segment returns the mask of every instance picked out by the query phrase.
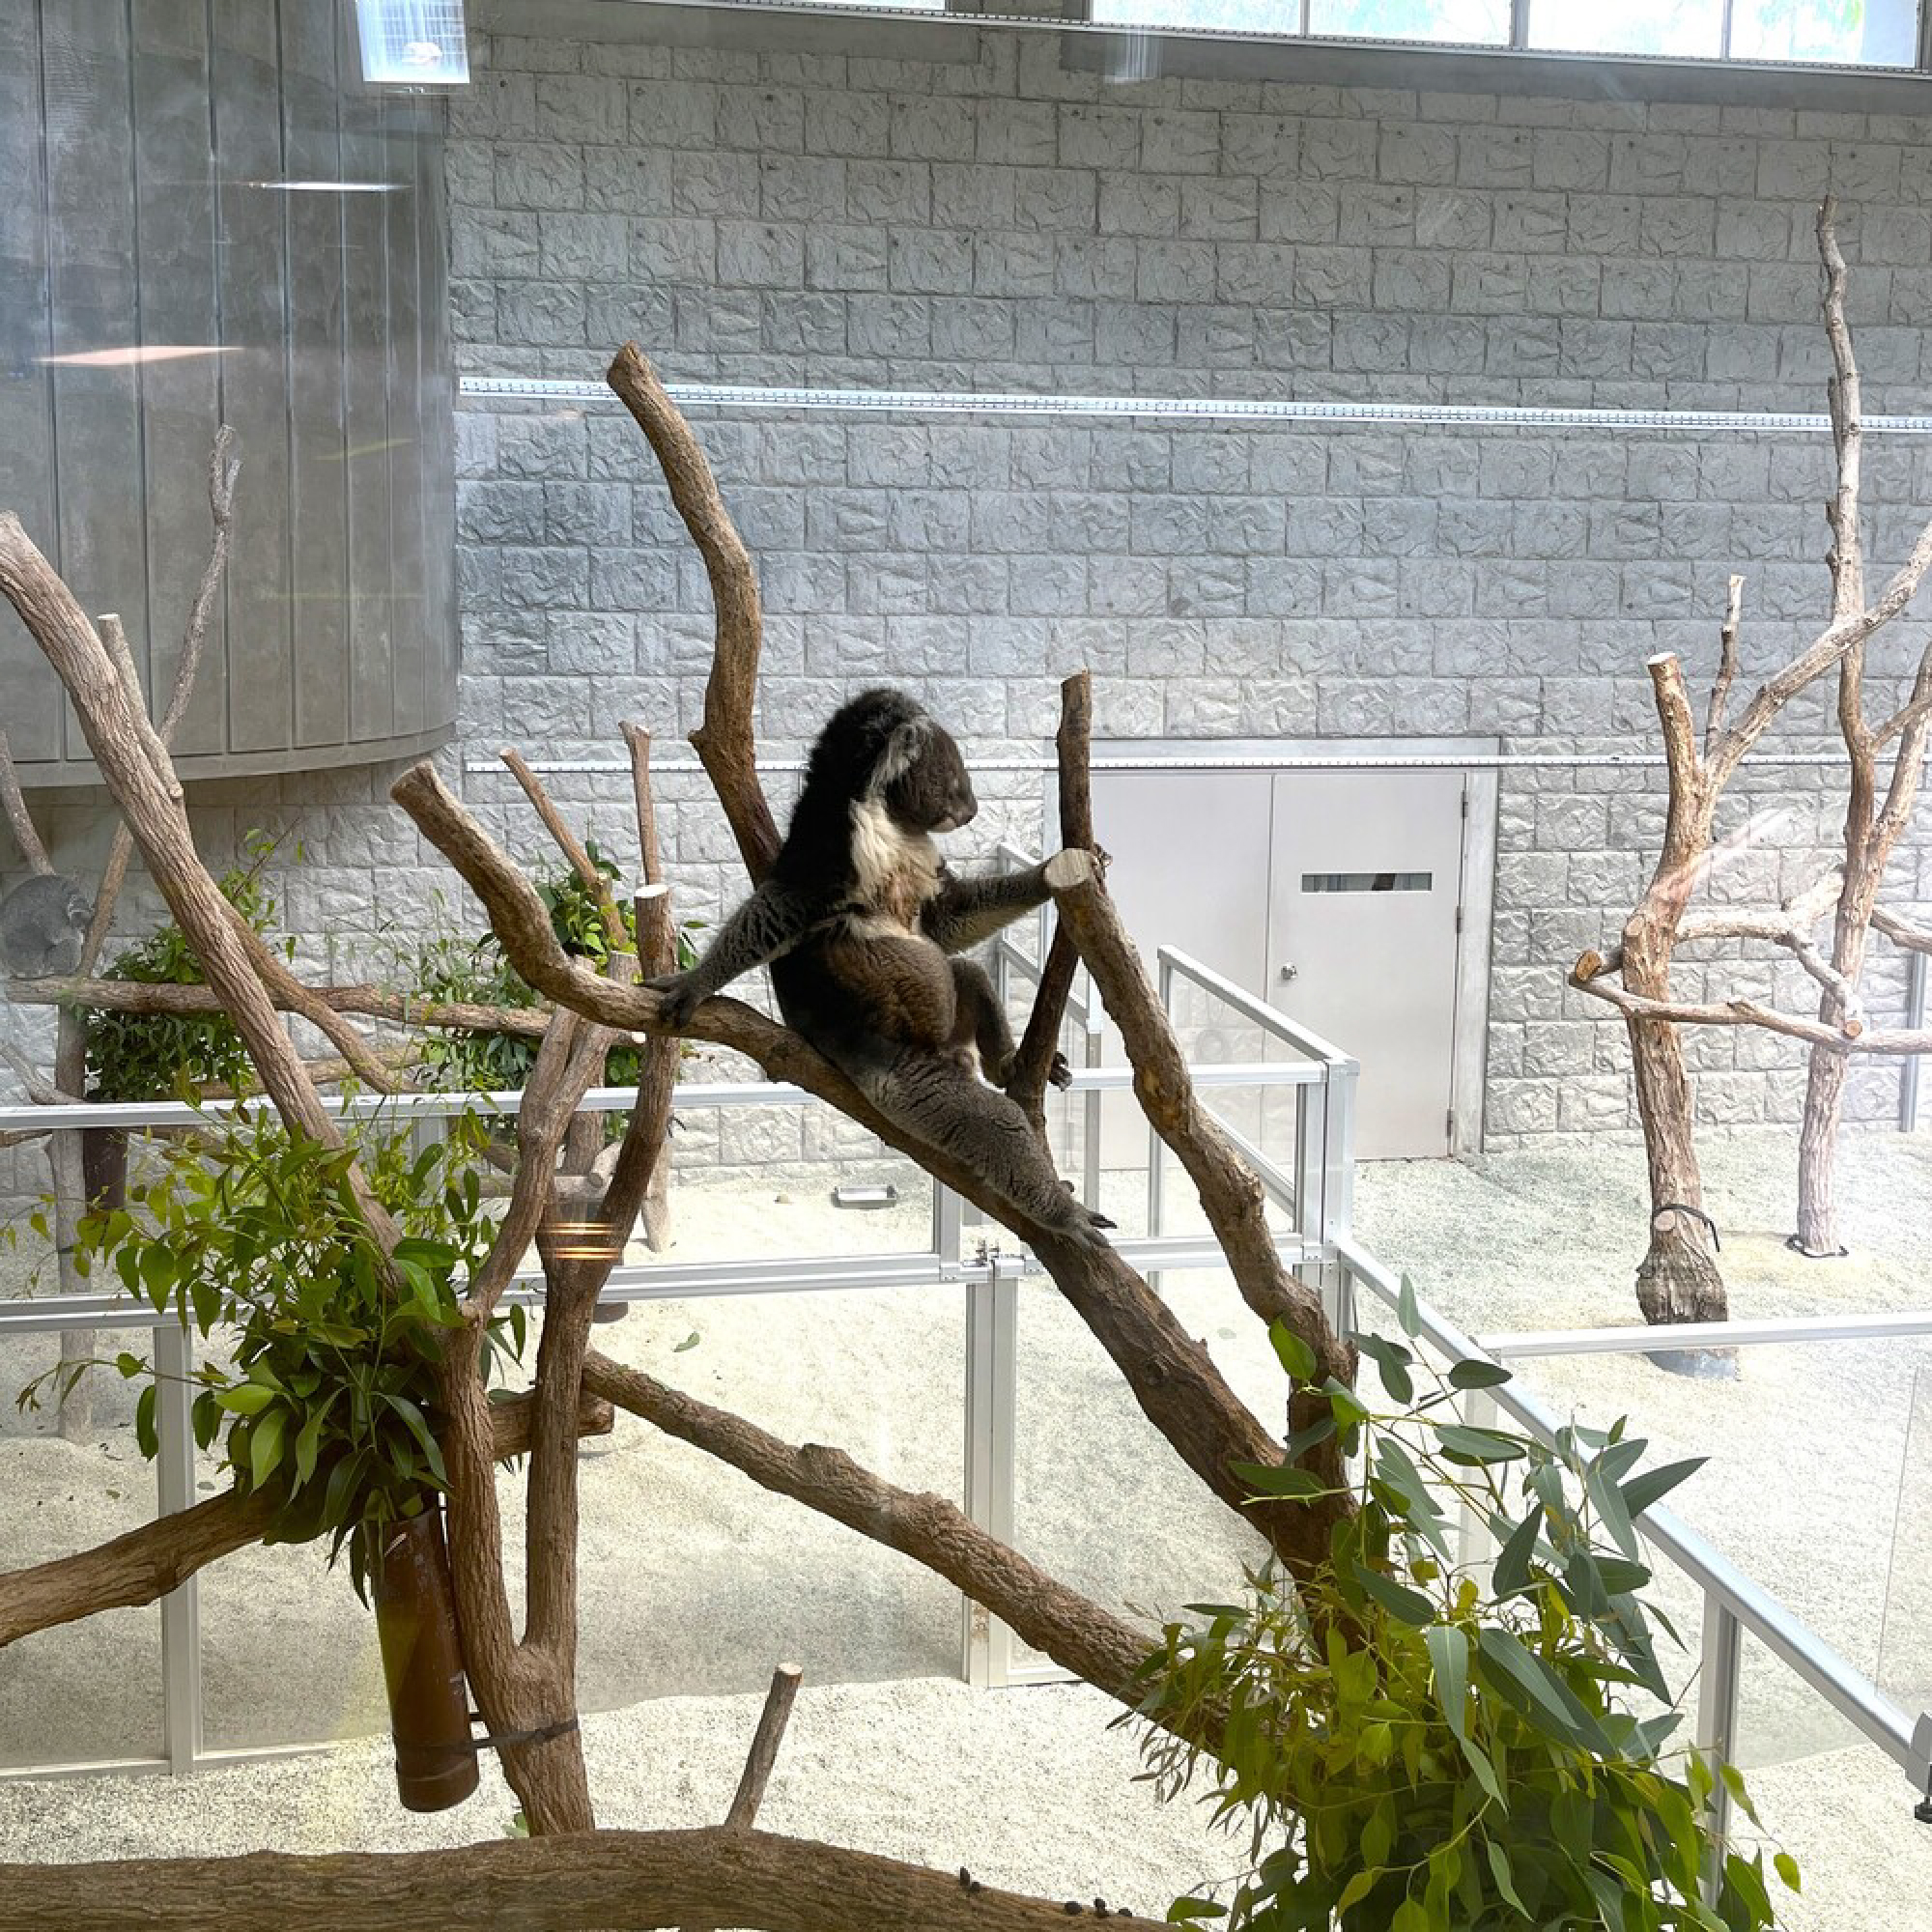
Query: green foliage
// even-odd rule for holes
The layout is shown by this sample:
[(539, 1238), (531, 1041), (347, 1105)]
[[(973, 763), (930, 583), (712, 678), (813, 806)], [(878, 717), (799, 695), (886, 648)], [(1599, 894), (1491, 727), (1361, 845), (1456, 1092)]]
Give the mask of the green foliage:
[[(106, 1009), (86, 1009), (89, 1096), (104, 1100), (135, 1102), (192, 1096), (213, 1085), (238, 1089), (250, 1078), (250, 1063), (238, 1032), (226, 1016), (145, 1014)], [(144, 984), (199, 985), (205, 983), (199, 962), (180, 927), (170, 923), (123, 952), (102, 969), (102, 978)], [(267, 934), (278, 909), (262, 877), (280, 841), (253, 830), (247, 836), (248, 865), (229, 870), (218, 883), (222, 894), (258, 934)]]
[[(423, 940), (407, 966), (416, 991), (425, 1002), (527, 1009), (539, 1005), (539, 998), (506, 959), (493, 932), (471, 941), (442, 932)], [(437, 1090), (480, 1093), (521, 1089), (534, 1061), (538, 1041), (528, 1037), (438, 1029), (424, 1041), (424, 1084)], [(597, 898), (569, 868), (535, 883), (550, 913), (554, 932), (565, 952), (602, 968), (609, 963), (609, 940)], [(634, 1085), (639, 1072), (637, 1049), (620, 1044), (608, 1056), (608, 1081), (612, 1086)], [(584, 849), (606, 878), (617, 879), (617, 867), (587, 836)], [(686, 925), (678, 933), (679, 966), (689, 968), (696, 956)], [(635, 907), (622, 901), (618, 908), (631, 945), (636, 945)], [(621, 1131), (622, 1116), (613, 1116), (613, 1131)]]
[[(1333, 1494), (1300, 1461), (1316, 1443), (1340, 1437), (1357, 1508), (1336, 1523), (1326, 1565), (1296, 1587), (1270, 1571), (1251, 1577), (1245, 1603), (1192, 1605), (1146, 1665), (1143, 1712), (1163, 1721), (1144, 1747), (1153, 1779), (1171, 1796), (1201, 1777), (1223, 1818), (1241, 1817), (1250, 1829), (1248, 1868), (1226, 1896), (1178, 1899), (1169, 1918), (1280, 1932), (1502, 1932), (1524, 1927), (1606, 1928), (1606, 1932), (1763, 1932), (1776, 1924), (1761, 1855), (1722, 1854), (1716, 1904), (1703, 1903), (1699, 1880), (1717, 1853), (1702, 1809), (1718, 1777), (1749, 1811), (1737, 1772), (1667, 1741), (1681, 1720), (1659, 1662), (1642, 1591), (1651, 1580), (1632, 1519), (1697, 1465), (1636, 1473), (1645, 1443), (1623, 1432), (1566, 1428), (1552, 1449), (1523, 1435), (1456, 1421), (1455, 1391), (1508, 1379), (1493, 1365), (1463, 1365), (1442, 1378), (1403, 1343), (1355, 1336), (1392, 1406), (1382, 1411), (1334, 1379), (1313, 1385), (1313, 1356), (1277, 1323), (1274, 1345), (1293, 1382), (1326, 1396), (1328, 1412), (1296, 1432), (1284, 1466), (1243, 1471), (1264, 1493), (1298, 1499)], [(1488, 1524), (1500, 1552), (1489, 1573), (1458, 1564), (1451, 1513), (1470, 1508)], [(1210, 1755), (1173, 1735), (1218, 1724), (1219, 1745)], [(1795, 1890), (1797, 1867), (1778, 1854), (1777, 1876)]]
[[(203, 1451), (218, 1442), (238, 1490), (275, 1497), (270, 1542), (331, 1536), (331, 1562), (347, 1543), (357, 1592), (364, 1590), (372, 1535), (384, 1523), (415, 1513), (447, 1483), (431, 1413), (435, 1368), (450, 1332), (461, 1327), (460, 1288), (489, 1248), (495, 1225), (483, 1209), (473, 1157), (481, 1133), (466, 1119), (448, 1141), (412, 1154), (408, 1136), (364, 1124), (340, 1151), (291, 1134), (272, 1118), (210, 1118), (204, 1145), (171, 1145), (157, 1179), (129, 1188), (128, 1207), (83, 1217), (80, 1241), (95, 1264), (111, 1266), (126, 1291), (208, 1337), (220, 1327), (233, 1335), (233, 1370), (206, 1361), (194, 1372), (193, 1433)], [(385, 1265), (345, 1179), (353, 1157), (359, 1159), (372, 1188), (396, 1218), (404, 1237)], [(146, 1380), (136, 1406), (137, 1439), (147, 1456), (156, 1454), (157, 1383), (147, 1360), (126, 1352), (114, 1364), (127, 1378)], [(486, 1339), (486, 1357), (524, 1349), (525, 1312), (514, 1307)]]

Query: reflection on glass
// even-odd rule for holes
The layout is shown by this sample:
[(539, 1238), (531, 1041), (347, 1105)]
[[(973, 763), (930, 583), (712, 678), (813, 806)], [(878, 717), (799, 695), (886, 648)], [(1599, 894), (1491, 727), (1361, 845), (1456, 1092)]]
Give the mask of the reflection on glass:
[(1299, 0), (1095, 0), (1092, 17), (1097, 22), (1188, 29), (1291, 36), (1300, 32)]
[[(1723, 0), (1624, 0), (1624, 4), (1606, 8), (1598, 0), (1531, 0), (1528, 45), (1540, 49), (1715, 59), (1722, 53)], [(1780, 6), (1785, 0), (1765, 0), (1768, 6)]]
[[(50, 1332), (0, 1332), (0, 1573), (34, 1565), (99, 1545), (154, 1520), (156, 1501), (156, 1476), (134, 1438), (133, 1415), (139, 1383), (124, 1380), (110, 1368), (92, 1373), (84, 1386), (89, 1425), (71, 1441), (61, 1435), (53, 1391), (43, 1383), (40, 1406), (19, 1406), (17, 1396), (55, 1368), (63, 1338)], [(163, 1745), (159, 1610), (149, 1606), (105, 1612), (37, 1634), (0, 1653), (0, 1766), (43, 1765), (158, 1755)], [(120, 1350), (145, 1353), (151, 1346), (147, 1330), (100, 1330), (92, 1335), (93, 1352), (111, 1361)]]
[(1312, 0), (1310, 32), (1317, 35), (1398, 39), (1428, 42), (1501, 44), (1508, 41), (1511, 9), (1506, 0)]
[(1917, 24), (1915, 0), (1733, 0), (1729, 52), (1736, 58), (1783, 62), (1811, 61), (1881, 66), (1912, 66), (1916, 59)]

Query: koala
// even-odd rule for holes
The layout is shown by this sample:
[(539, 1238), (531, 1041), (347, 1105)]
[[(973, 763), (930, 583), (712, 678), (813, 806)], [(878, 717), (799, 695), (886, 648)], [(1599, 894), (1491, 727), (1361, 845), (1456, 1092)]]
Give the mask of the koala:
[(92, 919), (92, 905), (72, 880), (57, 873), (43, 873), (28, 879), (0, 900), (0, 964), (11, 975), (22, 978), (51, 977), (72, 973), (79, 964), (83, 940)]
[[(984, 968), (958, 955), (1049, 897), (1043, 867), (966, 881), (947, 869), (932, 838), (969, 824), (979, 808), (956, 742), (904, 693), (876, 688), (851, 700), (831, 719), (815, 743), (786, 836), (769, 877), (724, 923), (710, 948), (690, 971), (653, 980), (671, 1025), (686, 1026), (699, 1001), (764, 963), (786, 1023), (845, 1073), (886, 1118), (952, 1153), (1028, 1218), (1089, 1244), (1113, 1223), (1078, 1205), (1064, 1187), (1017, 1103), (980, 1082), (979, 1072), (1002, 1089), (1012, 1080), (1016, 1048), (1004, 1011)], [(1063, 1087), (1071, 1077), (1058, 1055), (1051, 1075)]]

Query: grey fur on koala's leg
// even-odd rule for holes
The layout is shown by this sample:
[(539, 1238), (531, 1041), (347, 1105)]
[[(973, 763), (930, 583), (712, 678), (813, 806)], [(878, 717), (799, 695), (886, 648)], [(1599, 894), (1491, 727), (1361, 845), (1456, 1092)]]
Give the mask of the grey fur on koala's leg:
[(1058, 1176), (1021, 1109), (1004, 1094), (926, 1056), (906, 1053), (888, 1067), (854, 1069), (854, 1079), (867, 1097), (890, 1120), (954, 1155), (1026, 1219), (1085, 1245), (1106, 1246), (1102, 1231), (1116, 1224), (1080, 1205)]

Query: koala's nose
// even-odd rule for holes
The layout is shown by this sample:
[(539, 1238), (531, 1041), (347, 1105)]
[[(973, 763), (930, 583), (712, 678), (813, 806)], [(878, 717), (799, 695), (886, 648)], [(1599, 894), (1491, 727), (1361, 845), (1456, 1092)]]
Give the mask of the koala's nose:
[(953, 802), (952, 820), (955, 828), (968, 824), (977, 816), (978, 807), (977, 799), (968, 787), (957, 795)]

